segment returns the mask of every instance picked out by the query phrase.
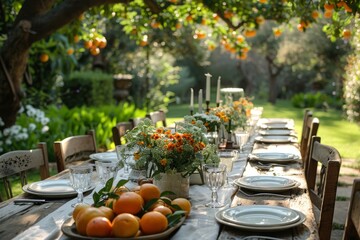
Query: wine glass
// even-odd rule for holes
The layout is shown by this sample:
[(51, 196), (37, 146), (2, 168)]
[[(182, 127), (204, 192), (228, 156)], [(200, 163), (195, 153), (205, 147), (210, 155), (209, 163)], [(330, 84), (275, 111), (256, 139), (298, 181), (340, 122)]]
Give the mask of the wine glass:
[(229, 173), (232, 171), (233, 165), (234, 160), (237, 158), (238, 152), (237, 150), (219, 150), (217, 153), (220, 160), (220, 163), (225, 165), (226, 167), (226, 181), (224, 187), (228, 188), (233, 186), (229, 183)]
[(98, 176), (103, 187), (105, 185), (107, 181), (111, 178), (114, 178), (115, 180), (118, 170), (118, 163), (116, 162), (108, 162), (96, 161), (95, 163)]
[(239, 132), (235, 132), (235, 134), (239, 147), (240, 153), (243, 153), (244, 151), (244, 147), (246, 144), (249, 138), (249, 133), (246, 131), (237, 131)]
[(205, 204), (205, 206), (213, 208), (217, 208), (225, 206), (223, 205), (225, 204), (218, 202), (218, 197), (217, 190), (224, 185), (226, 176), (226, 165), (222, 164), (217, 164), (211, 163), (213, 164), (204, 164), (203, 167), (203, 171), (206, 185), (210, 188), (212, 192), (211, 196), (211, 200), (209, 203)]
[(90, 165), (86, 164), (86, 165), (75, 166), (69, 167), (70, 173), (70, 183), (71, 185), (77, 193), (77, 203), (72, 205), (74, 207), (79, 204), (83, 203), (83, 192), (90, 188), (91, 184), (92, 172), (93, 167)]
[(125, 145), (117, 145), (116, 148), (117, 157), (119, 161), (123, 163), (124, 167), (123, 177), (128, 178), (130, 173), (129, 168), (129, 162), (132, 155), (133, 157), (133, 153), (129, 151), (128, 147)]

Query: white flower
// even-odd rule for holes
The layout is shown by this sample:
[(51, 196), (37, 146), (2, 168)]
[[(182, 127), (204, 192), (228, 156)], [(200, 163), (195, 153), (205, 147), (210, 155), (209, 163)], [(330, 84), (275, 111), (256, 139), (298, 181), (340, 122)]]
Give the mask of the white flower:
[(49, 118), (45, 117), (43, 117), (41, 121), (41, 124), (44, 125), (48, 124), (49, 122)]
[(3, 131), (3, 135), (6, 136), (8, 136), (10, 133), (11, 132), (9, 128), (5, 128)]
[(13, 144), (12, 143), (11, 139), (6, 139), (5, 142), (5, 144), (9, 145)]
[(30, 123), (28, 127), (29, 130), (32, 131), (36, 129), (36, 125), (34, 123)]
[(49, 131), (49, 127), (47, 125), (43, 127), (41, 131), (43, 133), (44, 133)]

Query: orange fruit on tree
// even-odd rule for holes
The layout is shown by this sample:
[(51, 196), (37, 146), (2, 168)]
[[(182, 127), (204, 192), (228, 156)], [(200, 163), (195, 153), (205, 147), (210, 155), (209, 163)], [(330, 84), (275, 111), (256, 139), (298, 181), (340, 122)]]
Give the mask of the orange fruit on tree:
[(348, 29), (344, 29), (342, 35), (343, 38), (347, 40), (348, 39), (350, 38), (352, 34), (350, 30)]
[(166, 230), (168, 226), (168, 221), (167, 219), (162, 213), (154, 211), (153, 211), (145, 213), (141, 218), (140, 221), (140, 228), (142, 232), (146, 235), (151, 234), (155, 234), (160, 233)]
[(201, 23), (201, 25), (207, 25), (207, 20), (204, 18), (202, 18)]
[(304, 32), (304, 28), (302, 24), (298, 24), (297, 27), (298, 30), (302, 32), (303, 30)]
[(116, 214), (127, 213), (133, 214), (135, 215), (141, 211), (143, 206), (144, 201), (142, 197), (138, 194), (134, 192), (126, 192), (120, 195), (120, 196), (113, 205), (113, 210)]
[(215, 13), (213, 14), (213, 18), (216, 22), (217, 21), (219, 20), (219, 16)]
[(92, 237), (107, 237), (111, 236), (112, 232), (112, 224), (110, 220), (108, 218), (104, 217), (94, 217), (96, 218), (92, 218), (88, 223), (86, 227), (86, 235)]
[(265, 4), (263, 3), (267, 3), (267, 0), (259, 0), (259, 2)]
[(255, 20), (256, 22), (256, 23), (260, 25), (264, 23), (265, 21), (264, 17), (262, 16), (258, 16), (258, 18), (257, 16)]
[(274, 31), (273, 32), (276, 37), (277, 37), (281, 36), (282, 32), (281, 29), (277, 28), (276, 28), (272, 30)]
[(90, 51), (91, 55), (95, 56), (99, 54), (100, 54), (100, 49), (98, 47), (94, 47), (94, 46), (90, 48)]
[(230, 10), (225, 10), (224, 13), (224, 18), (225, 18), (229, 19), (233, 17), (234, 13)]
[(331, 11), (326, 10), (324, 14), (324, 18), (332, 18), (333, 12)]
[(105, 217), (105, 215), (102, 211), (97, 208), (93, 207), (91, 207), (85, 209), (78, 214), (75, 221), (76, 225), (77, 232), (82, 235), (86, 235), (86, 228), (91, 219), (97, 217)]
[(129, 237), (133, 237), (138, 233), (139, 229), (139, 222), (137, 218), (133, 215), (128, 213), (124, 213), (117, 215), (112, 222), (112, 227), (114, 236), (117, 237), (125, 237), (123, 238)]
[(40, 61), (43, 63), (47, 62), (49, 59), (49, 58), (48, 54), (44, 53), (43, 52), (40, 56)]
[(88, 41), (84, 41), (84, 48), (89, 49), (93, 46), (93, 42), (90, 40), (86, 40)]
[(186, 211), (186, 216), (188, 216), (190, 214), (191, 210), (191, 205), (190, 201), (184, 198), (177, 198), (173, 200), (172, 201), (172, 205), (178, 205), (182, 210)]
[(319, 16), (319, 12), (315, 10), (314, 10), (311, 15), (313, 17), (311, 18), (317, 19)]
[(74, 53), (74, 49), (73, 48), (69, 48), (68, 50), (67, 48), (67, 53), (68, 55), (72, 55)]
[(330, 11), (332, 11), (334, 8), (334, 4), (325, 3), (324, 6), (325, 10)]
[(161, 193), (159, 188), (155, 185), (150, 183), (145, 183), (140, 186), (140, 190), (139, 192), (140, 196), (144, 199), (145, 202), (147, 202), (152, 199), (157, 198), (157, 199), (160, 198)]
[(77, 43), (78, 43), (80, 39), (79, 36), (80, 35), (74, 35), (74, 42)]
[(184, 19), (188, 22), (194, 21), (193, 20), (193, 18), (191, 14), (190, 14)]
[(101, 40), (100, 38), (99, 46), (97, 47), (101, 48), (101, 49), (106, 47), (107, 46), (107, 42), (106, 38), (102, 38)]
[(111, 221), (114, 219), (115, 215), (112, 209), (106, 206), (100, 206), (98, 209), (102, 211), (104, 213), (105, 217)]
[(81, 211), (90, 207), (92, 206), (89, 205), (84, 203), (80, 203), (76, 205), (73, 211), (72, 216), (75, 221), (77, 217), (77, 216)]
[(155, 211), (156, 211), (161, 213), (165, 216), (169, 214), (172, 214), (172, 210), (169, 208), (165, 206), (157, 206), (157, 207), (152, 210)]
[(183, 25), (179, 22), (177, 22), (175, 26), (176, 29), (180, 29), (182, 26)]

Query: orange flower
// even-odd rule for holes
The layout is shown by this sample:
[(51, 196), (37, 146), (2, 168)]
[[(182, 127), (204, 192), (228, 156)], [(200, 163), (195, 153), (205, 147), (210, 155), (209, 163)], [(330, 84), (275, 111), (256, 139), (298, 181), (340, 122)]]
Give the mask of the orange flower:
[(160, 160), (160, 164), (165, 167), (167, 164), (167, 159), (163, 158), (165, 159), (162, 159)]
[(143, 146), (144, 145), (144, 141), (138, 141), (137, 144)]
[(134, 158), (135, 160), (139, 160), (140, 158), (140, 153), (139, 152), (135, 152), (134, 154)]
[(156, 129), (156, 132), (160, 134), (161, 134), (165, 131), (164, 130), (163, 128), (160, 128)]
[(175, 144), (171, 142), (167, 144), (167, 150), (173, 150), (175, 148)]
[(155, 133), (151, 135), (151, 138), (156, 140), (160, 138), (161, 136), (159, 134)]

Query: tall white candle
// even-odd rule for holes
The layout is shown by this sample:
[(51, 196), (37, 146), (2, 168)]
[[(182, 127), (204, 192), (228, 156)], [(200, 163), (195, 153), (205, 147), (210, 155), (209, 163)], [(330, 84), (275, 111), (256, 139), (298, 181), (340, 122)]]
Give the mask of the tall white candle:
[(216, 102), (217, 104), (220, 103), (220, 92), (221, 80), (221, 76), (219, 76), (218, 79), (217, 83), (217, 87)]
[(209, 73), (207, 73), (205, 74), (206, 78), (206, 101), (210, 101), (210, 93), (211, 83), (211, 79), (212, 75)]
[(198, 110), (199, 113), (202, 113), (202, 105), (203, 97), (203, 93), (202, 89), (199, 90), (198, 103), (199, 103)]
[(193, 88), (189, 89), (191, 90), (190, 103), (190, 110), (193, 111), (194, 109), (194, 93)]

